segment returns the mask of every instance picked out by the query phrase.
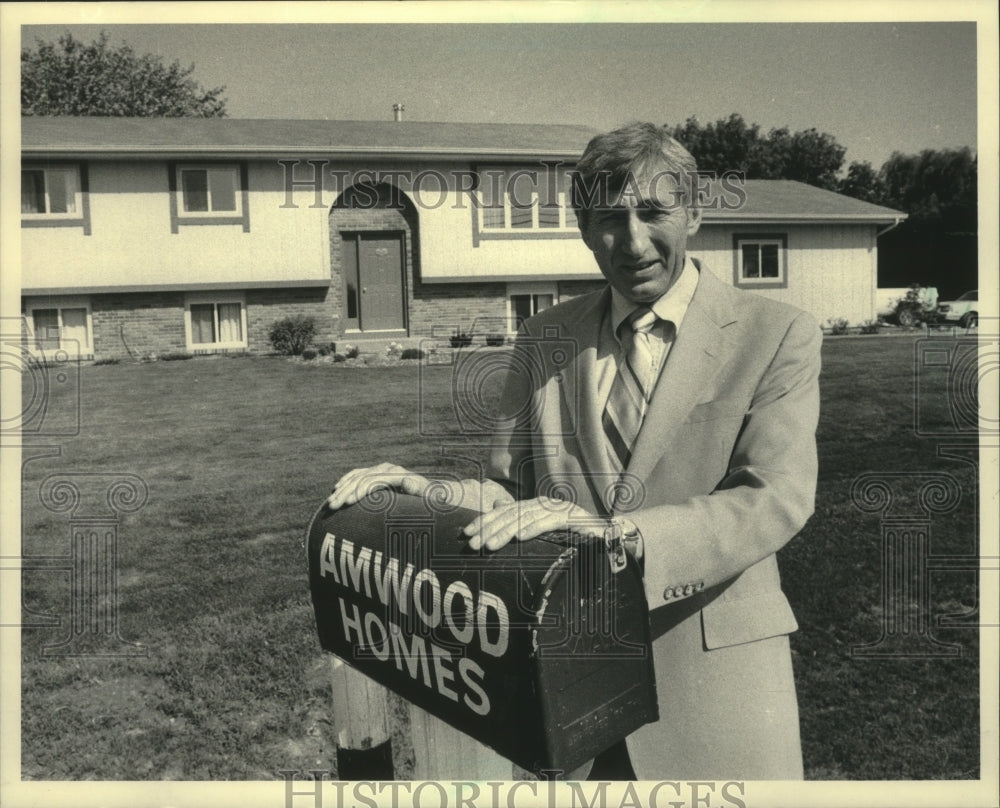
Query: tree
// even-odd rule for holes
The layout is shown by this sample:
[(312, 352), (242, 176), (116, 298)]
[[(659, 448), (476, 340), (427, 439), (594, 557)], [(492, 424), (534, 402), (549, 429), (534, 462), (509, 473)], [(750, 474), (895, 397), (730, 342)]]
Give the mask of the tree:
[(879, 239), (879, 285), (900, 286), (914, 282), (937, 287), (940, 298), (954, 297), (977, 286), (978, 256), (977, 160), (969, 148), (938, 150), (925, 150), (917, 154), (893, 153), (880, 170), (879, 178), (884, 188), (883, 204), (907, 212), (908, 219)]
[(720, 173), (727, 170), (743, 171), (748, 179), (792, 179), (832, 190), (837, 189), (837, 175), (841, 168), (846, 150), (829, 134), (819, 132), (814, 128), (792, 133), (785, 127), (773, 129), (765, 136), (761, 136), (759, 124), (748, 125), (741, 115), (735, 113), (726, 118), (703, 126), (694, 118), (688, 118), (684, 125), (675, 126), (670, 130), (672, 135), (687, 147), (698, 163), (700, 169)]
[(177, 60), (167, 66), (159, 55), (138, 55), (125, 43), (116, 48), (109, 45), (107, 33), (102, 31), (98, 39), (88, 45), (66, 33), (55, 44), (37, 40), (35, 49), (21, 50), (21, 106), (23, 115), (55, 116), (64, 115), (164, 117), (225, 117), (224, 86), (207, 90), (191, 78), (195, 66), (182, 68)]
[(855, 161), (849, 166), (846, 176), (839, 181), (837, 189), (839, 193), (861, 200), (876, 204), (882, 204), (885, 196), (885, 188), (879, 172), (875, 170), (868, 161), (860, 162)]
[(961, 149), (925, 150), (916, 155), (905, 155), (895, 151), (881, 169), (880, 176), (885, 188), (885, 204), (907, 211), (913, 220), (938, 223), (950, 231), (975, 232), (977, 228), (977, 160), (967, 146)]
[(695, 117), (689, 117), (682, 126), (675, 126), (671, 132), (672, 136), (684, 145), (696, 159), (700, 170), (722, 173), (728, 170), (748, 171), (757, 161), (760, 141), (758, 125), (748, 126), (740, 114), (734, 113), (727, 118), (701, 126)]
[(835, 190), (837, 186), (837, 175), (841, 168), (846, 150), (829, 134), (819, 132), (814, 128), (792, 133), (784, 127), (769, 132), (764, 151), (769, 157), (771, 178), (777, 178), (795, 180), (830, 190)]

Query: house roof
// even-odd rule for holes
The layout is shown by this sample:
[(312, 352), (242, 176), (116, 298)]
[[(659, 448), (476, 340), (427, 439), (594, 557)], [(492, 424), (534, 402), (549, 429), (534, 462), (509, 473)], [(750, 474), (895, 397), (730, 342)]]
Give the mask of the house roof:
[(27, 156), (73, 155), (78, 156), (104, 156), (279, 155), (312, 154), (343, 157), (379, 155), (412, 158), (457, 157), (475, 158), (494, 157), (576, 158), (597, 131), (583, 126), (559, 125), (467, 123), (200, 118), (28, 117), (22, 117), (22, 152)]
[[(79, 159), (221, 157), (329, 156), (343, 159), (379, 156), (400, 159), (576, 159), (597, 131), (580, 125), (464, 123), (207, 118), (22, 117), (22, 154), (27, 158), (75, 157)], [(744, 185), (745, 199), (736, 209), (705, 208), (705, 220), (712, 223), (825, 222), (892, 224), (907, 218), (904, 213), (791, 180), (747, 180)], [(725, 194), (730, 202), (736, 198), (732, 193)]]
[(705, 207), (704, 220), (717, 223), (740, 222), (766, 222), (839, 221), (843, 222), (896, 223), (907, 218), (906, 213), (870, 203), (793, 180), (758, 180), (744, 180), (743, 189), (745, 198), (741, 204), (730, 210), (722, 209), (722, 200), (726, 198), (735, 202), (736, 198), (732, 192), (721, 195), (719, 208)]

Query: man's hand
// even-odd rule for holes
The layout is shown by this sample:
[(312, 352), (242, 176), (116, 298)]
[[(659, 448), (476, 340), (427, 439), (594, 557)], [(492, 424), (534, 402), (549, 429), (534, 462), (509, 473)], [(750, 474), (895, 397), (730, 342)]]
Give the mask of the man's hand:
[(464, 528), (463, 533), (470, 537), (468, 545), (470, 549), (477, 550), (483, 547), (491, 551), (498, 550), (513, 540), (524, 541), (554, 530), (570, 529), (585, 536), (603, 537), (608, 521), (586, 511), (582, 508), (562, 500), (544, 497), (505, 504), (484, 513)]
[(386, 488), (417, 496), (428, 496), (430, 500), (480, 511), (498, 507), (514, 502), (513, 497), (502, 486), (491, 480), (480, 481), (472, 479), (458, 480), (433, 480), (394, 464), (382, 463), (375, 466), (355, 469), (342, 476), (337, 482), (327, 502), (329, 508), (333, 510), (354, 504), (375, 490)]
[(423, 494), (431, 483), (429, 479), (395, 464), (383, 463), (375, 466), (354, 469), (348, 472), (337, 481), (327, 503), (331, 510), (354, 504), (375, 490), (387, 488), (418, 496)]

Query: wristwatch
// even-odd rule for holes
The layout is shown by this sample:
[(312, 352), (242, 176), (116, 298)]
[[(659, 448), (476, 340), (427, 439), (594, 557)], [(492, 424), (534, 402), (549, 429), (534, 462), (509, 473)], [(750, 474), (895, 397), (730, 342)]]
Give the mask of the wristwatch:
[(615, 574), (625, 568), (627, 564), (627, 554), (638, 560), (642, 560), (643, 552), (643, 538), (638, 528), (631, 520), (618, 516), (608, 518), (608, 524), (604, 532), (604, 541), (612, 570)]

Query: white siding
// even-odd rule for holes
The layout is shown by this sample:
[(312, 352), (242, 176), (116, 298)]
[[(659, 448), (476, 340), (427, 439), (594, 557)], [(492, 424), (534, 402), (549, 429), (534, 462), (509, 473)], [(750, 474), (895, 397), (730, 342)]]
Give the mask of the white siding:
[(429, 282), (446, 279), (492, 280), (506, 278), (521, 280), (566, 278), (601, 278), (590, 252), (578, 236), (567, 238), (481, 239), (477, 246), (474, 239), (473, 220), (474, 211), (465, 195), (453, 193), (448, 203), (435, 210), (420, 209), (421, 266), (424, 279)]
[[(294, 189), (293, 207), (286, 207), (284, 168), (276, 160), (249, 162), (249, 233), (239, 225), (179, 225), (179, 232), (171, 233), (167, 162), (89, 162), (91, 236), (74, 227), (23, 228), (23, 287), (60, 289), (94, 287), (314, 281), (329, 278), (329, 211), (343, 186), (329, 176), (329, 170), (370, 171), (373, 165), (328, 164), (321, 207), (314, 208), (314, 190), (301, 185)], [(484, 240), (474, 247), (471, 203), (467, 194), (456, 192), (453, 169), (469, 171), (469, 165), (409, 165), (414, 173), (432, 168), (448, 178), (450, 189), (443, 205), (435, 182), (424, 185), (426, 199), (413, 195), (418, 209), (422, 273), (426, 281), (451, 279), (492, 280), (502, 275), (524, 279), (554, 277), (599, 277), (589, 253), (578, 238), (560, 239)], [(304, 156), (294, 175), (298, 182), (310, 177), (312, 170)], [(384, 164), (381, 171), (408, 167)], [(404, 179), (398, 183), (405, 192), (412, 190)]]
[(824, 326), (829, 318), (846, 318), (853, 326), (874, 318), (874, 299), (876, 284), (875, 227), (867, 225), (709, 225), (703, 227), (689, 245), (691, 254), (699, 258), (721, 279), (730, 284), (734, 283), (734, 234), (768, 234), (783, 233), (787, 235), (787, 288), (759, 290), (759, 294), (797, 306), (813, 314)]

